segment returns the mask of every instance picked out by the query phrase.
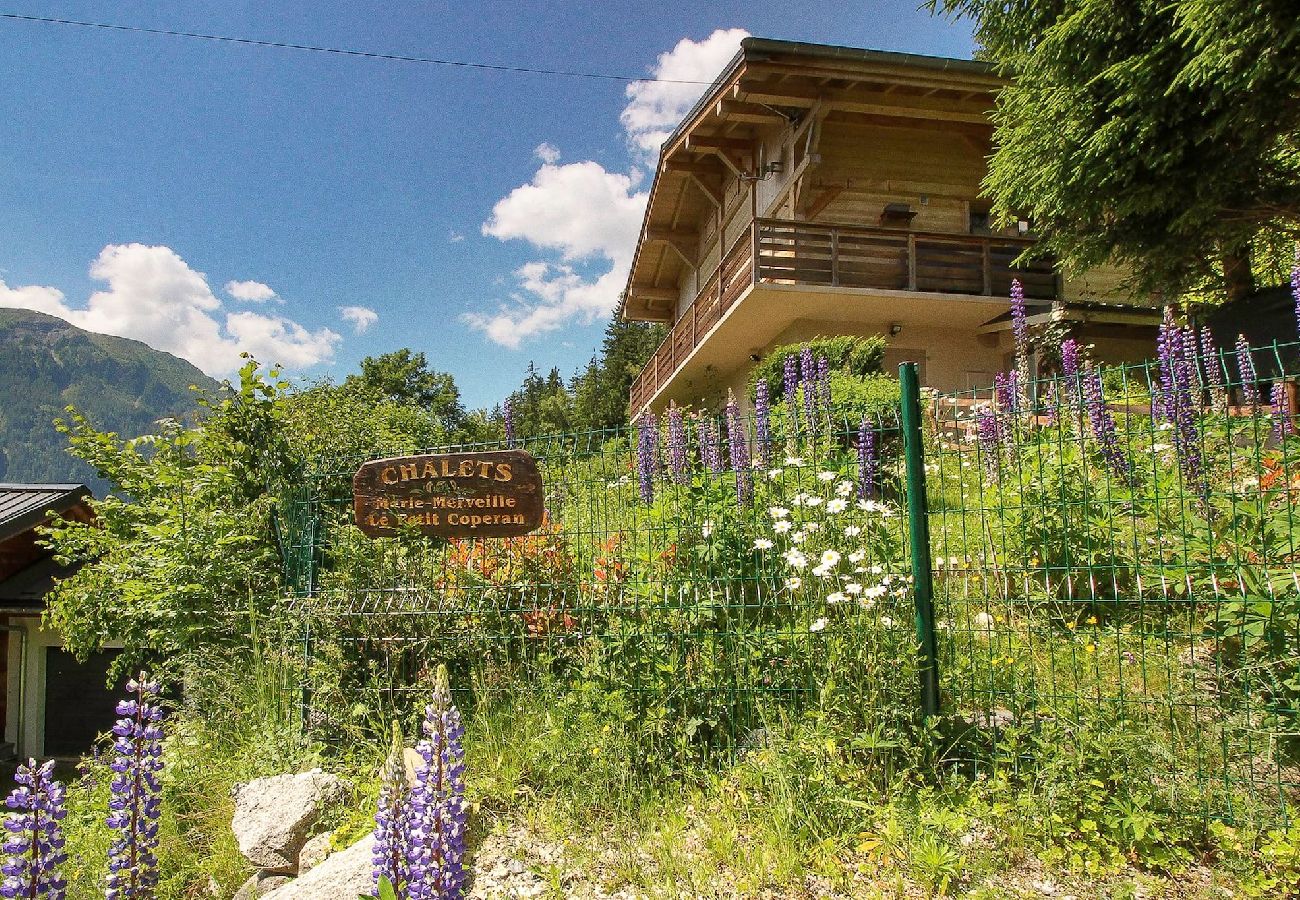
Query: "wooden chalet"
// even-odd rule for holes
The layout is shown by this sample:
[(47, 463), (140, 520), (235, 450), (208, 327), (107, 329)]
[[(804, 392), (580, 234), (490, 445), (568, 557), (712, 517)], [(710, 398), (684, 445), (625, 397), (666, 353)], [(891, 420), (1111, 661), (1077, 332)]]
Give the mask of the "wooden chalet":
[(116, 651), (104, 650), (81, 662), (63, 649), (58, 634), (42, 625), (46, 596), (58, 578), (71, 574), (40, 541), (39, 529), (55, 515), (82, 521), (91, 520), (90, 490), (81, 484), (0, 484), (0, 629), (8, 636), (4, 653), (0, 653), (0, 672), (6, 688), (0, 692), (0, 719), (4, 724), (4, 750), (23, 758), (77, 757), (89, 750), (97, 734), (112, 726), (115, 699), (105, 684), (108, 667)]
[(1120, 294), (1117, 271), (1097, 271), (1067, 281), (1046, 261), (1018, 268), (1013, 262), (1035, 239), (1029, 222), (994, 230), (980, 188), (992, 146), (991, 111), (1004, 80), (981, 62), (751, 38), (663, 146), (633, 263), (619, 309), (625, 320), (667, 323), (672, 331), (634, 382), (629, 400), (633, 411), (677, 403), (714, 404), (732, 387), (740, 397), (748, 370), (773, 346), (831, 334), (888, 334), (887, 371), (903, 360), (917, 361), (925, 384), (945, 391), (988, 386), (997, 371), (1008, 369), (1011, 345), (1007, 298), (1013, 276), (1022, 280), (1032, 316), (1069, 320), (1104, 360), (1141, 359), (1150, 354), (1158, 315), (1149, 301)]

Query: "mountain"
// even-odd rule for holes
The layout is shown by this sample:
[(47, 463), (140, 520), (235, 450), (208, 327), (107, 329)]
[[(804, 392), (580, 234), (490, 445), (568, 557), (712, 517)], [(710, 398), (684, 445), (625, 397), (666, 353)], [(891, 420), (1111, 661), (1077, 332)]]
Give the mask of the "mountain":
[(53, 428), (53, 420), (64, 416), (67, 405), (74, 405), (96, 427), (130, 437), (149, 432), (158, 418), (190, 414), (197, 408), (190, 384), (211, 390), (218, 384), (190, 363), (135, 340), (87, 332), (51, 315), (20, 309), (0, 308), (0, 481), (83, 482), (101, 496), (108, 487), (86, 464), (68, 454), (66, 438)]

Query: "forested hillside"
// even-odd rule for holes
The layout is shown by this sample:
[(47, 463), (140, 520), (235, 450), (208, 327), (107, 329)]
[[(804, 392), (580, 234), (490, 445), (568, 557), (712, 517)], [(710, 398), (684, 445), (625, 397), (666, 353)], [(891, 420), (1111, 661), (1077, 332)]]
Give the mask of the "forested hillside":
[(196, 408), (190, 384), (213, 389), (217, 383), (188, 362), (134, 340), (86, 332), (56, 317), (22, 309), (0, 309), (0, 458), (0, 481), (72, 481), (89, 483), (100, 494), (105, 487), (88, 465), (66, 453), (67, 441), (51, 424), (72, 404), (99, 428), (130, 436), (153, 431), (152, 423), (163, 416), (187, 414)]

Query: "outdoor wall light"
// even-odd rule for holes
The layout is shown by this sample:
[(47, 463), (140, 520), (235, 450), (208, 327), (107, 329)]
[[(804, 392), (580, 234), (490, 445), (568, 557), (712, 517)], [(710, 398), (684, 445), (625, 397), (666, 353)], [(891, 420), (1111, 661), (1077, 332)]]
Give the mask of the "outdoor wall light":
[(898, 322), (889, 323), (889, 335), (894, 336), (900, 334), (903, 328), (902, 324)]

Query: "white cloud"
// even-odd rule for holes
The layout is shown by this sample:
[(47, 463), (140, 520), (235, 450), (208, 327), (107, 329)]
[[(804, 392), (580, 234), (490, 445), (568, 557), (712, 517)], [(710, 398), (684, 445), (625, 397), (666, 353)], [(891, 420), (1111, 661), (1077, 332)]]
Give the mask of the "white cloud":
[[(533, 151), (542, 164), (531, 180), (497, 202), (481, 232), (504, 241), (518, 239), (558, 255), (558, 261), (536, 260), (518, 268), (514, 274), (518, 289), (511, 302), (494, 312), (468, 312), (461, 319), (502, 347), (517, 348), (527, 338), (557, 330), (574, 320), (588, 324), (611, 313), (626, 282), (648, 195), (638, 188), (643, 176), (635, 165), (624, 175), (590, 160), (559, 165), (560, 150), (545, 141)], [(652, 78), (704, 82), (696, 85), (648, 81), (631, 84), (627, 89), (628, 103), (620, 118), (628, 142), (639, 162), (653, 162), (663, 141), (739, 48), (745, 30), (719, 30), (700, 42), (683, 39), (673, 49), (660, 55), (651, 70)], [(580, 261), (610, 267), (603, 274), (586, 275), (574, 265)]]
[(228, 295), (238, 300), (250, 302), (263, 302), (280, 299), (272, 288), (261, 282), (251, 280), (239, 281), (232, 280), (226, 283), (224, 289)]
[(680, 82), (712, 82), (739, 50), (741, 40), (749, 35), (747, 31), (738, 28), (715, 31), (701, 42), (683, 38), (672, 50), (661, 54), (651, 71), (654, 80), (630, 83), (625, 91), (629, 102), (621, 114), (620, 120), (632, 146), (646, 162), (653, 164), (657, 159), (660, 147), (707, 88), (705, 84), (685, 83)]
[(94, 292), (82, 308), (69, 305), (63, 292), (51, 287), (33, 286), (9, 288), (0, 281), (0, 306), (25, 307), (57, 316), (85, 330), (135, 339), (188, 360), (208, 374), (219, 376), (234, 373), (241, 363), (240, 352), (249, 352), (263, 362), (303, 368), (331, 360), (341, 337), (326, 327), (313, 332), (284, 317), (250, 312), (227, 313), (212, 291), (204, 274), (193, 269), (169, 247), (137, 244), (107, 245), (91, 265), (90, 277), (106, 283), (108, 288)]
[(534, 151), (535, 156), (544, 163), (549, 164), (555, 164), (559, 159), (561, 154), (558, 148), (548, 142), (543, 142), (536, 147)]
[(379, 315), (375, 310), (362, 306), (345, 306), (339, 308), (340, 317), (345, 321), (351, 324), (355, 334), (361, 334), (368, 330), (371, 325), (378, 321)]
[(489, 219), (482, 229), (484, 234), (503, 240), (522, 239), (538, 247), (559, 251), (566, 261), (600, 256), (620, 260), (629, 260), (634, 249), (647, 194), (634, 192), (635, 181), (632, 176), (609, 172), (596, 162), (585, 161), (563, 165), (543, 164), (530, 183), (516, 188), (496, 204)]
[[(574, 318), (588, 324), (614, 310), (635, 246), (648, 194), (636, 191), (637, 178), (608, 171), (596, 162), (586, 161), (562, 165), (544, 163), (530, 183), (519, 187), (497, 203), (482, 233), (503, 240), (522, 239), (536, 247), (558, 252), (561, 262), (532, 261), (514, 272), (519, 288), (515, 305), (490, 314), (471, 312), (462, 319), (499, 345), (516, 349), (524, 339), (561, 328)], [(590, 281), (571, 264), (592, 259), (610, 265), (608, 272)]]

